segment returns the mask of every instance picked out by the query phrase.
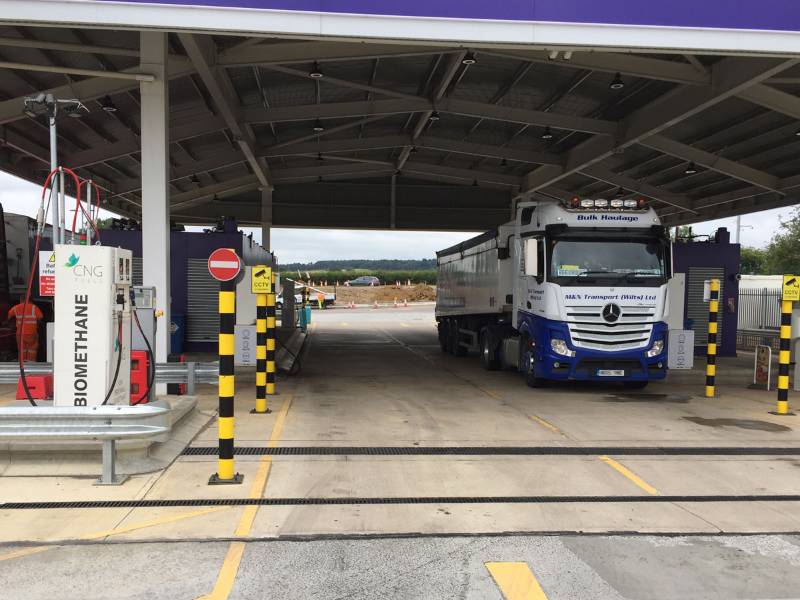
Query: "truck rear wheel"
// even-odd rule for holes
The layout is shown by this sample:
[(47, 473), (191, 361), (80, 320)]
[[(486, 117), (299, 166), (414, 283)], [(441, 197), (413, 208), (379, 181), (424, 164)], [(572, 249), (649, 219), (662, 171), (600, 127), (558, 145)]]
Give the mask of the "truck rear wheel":
[(500, 367), (500, 362), (497, 350), (492, 347), (490, 331), (486, 328), (483, 328), (480, 333), (479, 341), (480, 357), (482, 365), (485, 369), (491, 371), (496, 370)]
[(437, 325), (438, 335), (438, 339), (441, 351), (446, 354), (449, 351), (447, 342), (448, 340), (448, 320), (442, 320)]
[(460, 343), (459, 323), (457, 319), (452, 319), (450, 322), (450, 353), (458, 357), (465, 356), (467, 352), (465, 348)]

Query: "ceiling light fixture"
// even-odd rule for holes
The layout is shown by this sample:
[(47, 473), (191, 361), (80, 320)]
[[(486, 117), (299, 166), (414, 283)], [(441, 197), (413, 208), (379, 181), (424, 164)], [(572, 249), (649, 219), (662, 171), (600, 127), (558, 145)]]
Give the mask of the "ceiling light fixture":
[(624, 82), (621, 77), (621, 75), (618, 71), (615, 76), (611, 83), (609, 85), (610, 90), (622, 90), (625, 86)]
[(473, 65), (477, 63), (476, 57), (475, 57), (474, 53), (470, 51), (466, 54), (462, 60), (462, 64), (465, 65)]
[(506, 158), (504, 156), (501, 161), (501, 166), (504, 167), (508, 166), (508, 163)]
[(116, 106), (109, 95), (106, 95), (103, 99), (101, 106), (102, 110), (108, 113), (114, 113), (118, 110)]
[(313, 127), (313, 131), (319, 133), (323, 131), (324, 131), (325, 127), (324, 126), (319, 118), (317, 118), (314, 123)]
[(554, 136), (551, 130), (550, 126), (546, 126), (541, 135), (541, 139), (545, 140), (549, 140), (553, 139)]
[(698, 170), (694, 162), (695, 161), (690, 161), (686, 167), (684, 173), (687, 175), (691, 175), (695, 174), (699, 171)]
[(428, 121), (435, 122), (440, 120), (440, 115), (438, 111), (434, 110), (431, 114)]
[(320, 69), (318, 64), (315, 60), (312, 70), (309, 73), (309, 77), (310, 77), (314, 79), (319, 79), (323, 78), (324, 74), (323, 73)]

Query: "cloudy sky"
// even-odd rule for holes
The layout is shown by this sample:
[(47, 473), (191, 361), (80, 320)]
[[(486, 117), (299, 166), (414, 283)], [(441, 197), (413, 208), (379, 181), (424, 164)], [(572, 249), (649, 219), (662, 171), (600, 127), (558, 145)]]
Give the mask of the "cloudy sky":
[[(433, 258), (435, 251), (472, 237), (474, 233), (449, 233), (290, 229), (273, 229), (273, 246), (280, 262), (309, 262), (317, 260), (332, 259)], [(0, 173), (0, 202), (6, 212), (34, 215), (37, 209), (42, 189), (8, 174)], [(781, 216), (788, 217), (791, 212), (791, 207), (746, 215), (742, 217), (741, 241), (744, 245), (759, 247), (765, 246), (779, 226)], [(720, 226), (728, 227), (732, 233), (735, 226), (735, 217), (693, 225), (696, 234), (712, 233)], [(254, 237), (260, 242), (260, 230), (254, 230)]]

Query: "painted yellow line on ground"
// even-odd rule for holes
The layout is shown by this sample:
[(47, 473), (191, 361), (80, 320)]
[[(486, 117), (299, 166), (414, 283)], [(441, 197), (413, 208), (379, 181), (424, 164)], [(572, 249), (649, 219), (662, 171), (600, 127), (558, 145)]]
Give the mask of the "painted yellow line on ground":
[[(198, 600), (224, 600), (228, 598), (235, 581), (245, 548), (245, 542), (231, 542), (225, 557), (213, 590), (209, 595), (202, 597)], [(259, 467), (250, 490), (249, 498), (261, 498), (266, 487), (271, 469), (272, 461), (272, 455), (265, 455), (260, 458)], [(284, 401), (278, 413), (267, 446), (272, 448), (276, 447), (282, 434), (293, 397), (289, 394)], [(258, 506), (245, 506), (234, 533), (235, 537), (245, 537), (249, 536), (259, 508)]]
[(405, 328), (410, 328), (411, 326), (409, 324), (405, 323), (401, 323), (401, 326)]
[(543, 427), (547, 429), (556, 434), (566, 437), (566, 435), (559, 428), (548, 421), (536, 415), (529, 415), (529, 418)]
[(467, 382), (470, 383), (480, 391), (491, 398), (495, 400), (501, 401), (503, 398), (499, 395), (478, 385), (471, 382)]
[(547, 596), (526, 562), (488, 562), (484, 564), (506, 600), (547, 600)]
[(344, 327), (348, 327), (349, 325), (349, 323), (347, 322), (342, 322), (341, 321), (340, 326)]
[(607, 456), (600, 456), (599, 459), (621, 474), (647, 493), (653, 495), (659, 495), (658, 490), (646, 482), (622, 464)]
[[(224, 510), (230, 510), (230, 507), (216, 507), (212, 508), (174, 515), (162, 517), (129, 525), (87, 534), (78, 537), (79, 540), (93, 540), (134, 531), (142, 529), (179, 521)], [(0, 555), (0, 562), (11, 559), (46, 551), (59, 546), (53, 545), (38, 546), (21, 549), (7, 554)]]

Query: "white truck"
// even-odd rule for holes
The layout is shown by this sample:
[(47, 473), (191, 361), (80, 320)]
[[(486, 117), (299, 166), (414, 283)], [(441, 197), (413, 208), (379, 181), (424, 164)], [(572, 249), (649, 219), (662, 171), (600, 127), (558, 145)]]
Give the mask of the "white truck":
[(672, 272), (669, 236), (656, 214), (643, 199), (597, 199), (573, 197), (564, 201), (525, 201), (518, 204), (515, 220), (453, 247), (437, 252), (438, 271), (436, 313), (441, 350), (457, 355), (477, 350), (485, 369), (517, 368), (531, 387), (543, 386), (550, 380), (622, 381), (629, 388), (644, 388), (650, 380), (665, 378), (667, 369), (667, 284)]

